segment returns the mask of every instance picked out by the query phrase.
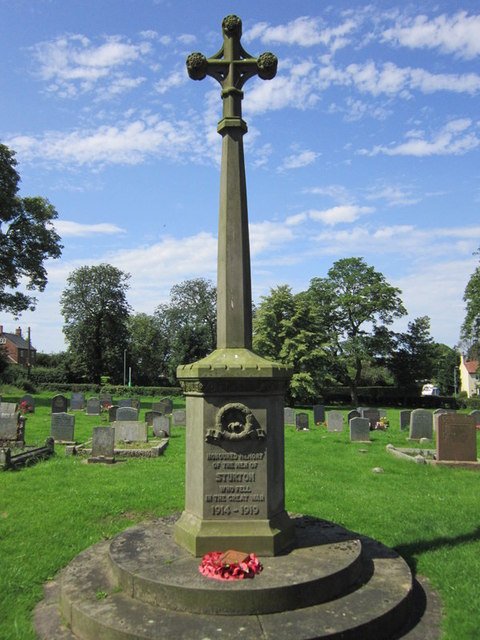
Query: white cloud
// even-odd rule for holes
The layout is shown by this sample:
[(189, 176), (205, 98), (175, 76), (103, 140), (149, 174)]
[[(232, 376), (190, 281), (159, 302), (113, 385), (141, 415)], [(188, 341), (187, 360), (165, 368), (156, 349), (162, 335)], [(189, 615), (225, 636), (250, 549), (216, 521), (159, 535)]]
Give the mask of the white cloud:
[(57, 232), (62, 238), (67, 236), (76, 237), (94, 236), (103, 234), (110, 235), (126, 233), (126, 230), (121, 228), (116, 225), (109, 223), (83, 224), (72, 221), (60, 220), (55, 220), (54, 225)]
[(103, 43), (95, 45), (85, 36), (77, 34), (58, 37), (54, 40), (41, 42), (31, 48), (36, 65), (36, 76), (48, 83), (48, 90), (57, 93), (62, 97), (72, 97), (95, 89), (100, 79), (107, 84), (115, 84), (118, 92), (121, 87), (125, 90), (138, 84), (139, 80), (134, 78), (126, 81), (124, 68), (134, 62), (141, 61), (144, 56), (150, 52), (152, 46), (147, 42), (133, 44), (124, 40), (121, 36), (105, 36)]
[(362, 207), (355, 205), (340, 205), (324, 210), (312, 210), (308, 212), (311, 219), (316, 221), (320, 221), (328, 225), (333, 226), (340, 223), (347, 223), (356, 221), (360, 216), (374, 211), (374, 209), (370, 207)]
[(294, 236), (291, 228), (283, 223), (276, 223), (269, 221), (264, 221), (260, 223), (252, 223), (249, 225), (250, 245), (252, 257), (260, 253), (264, 252), (269, 249), (274, 249), (280, 247), (293, 240)]
[(307, 220), (307, 214), (305, 213), (301, 213), (299, 214), (293, 215), (286, 218), (285, 223), (288, 226), (296, 226), (302, 223)]
[(63, 165), (126, 164), (138, 164), (148, 157), (154, 155), (158, 158), (168, 158), (178, 161), (183, 155), (191, 156), (199, 147), (198, 133), (194, 129), (193, 123), (181, 122), (169, 122), (156, 116), (149, 119), (128, 121), (116, 126), (102, 126), (95, 130), (79, 130), (68, 133), (57, 131), (46, 132), (43, 136), (34, 137), (28, 136), (13, 136), (8, 143), (24, 161), (42, 160)]
[(278, 169), (279, 172), (283, 171), (293, 169), (301, 168), (309, 165), (314, 163), (319, 154), (313, 151), (309, 150), (305, 150), (298, 153), (291, 155), (284, 160)]
[(407, 141), (396, 145), (387, 146), (379, 145), (370, 150), (361, 149), (358, 154), (374, 156), (381, 154), (392, 156), (412, 156), (419, 157), (439, 155), (460, 155), (472, 150), (479, 146), (480, 140), (475, 130), (472, 122), (469, 118), (452, 120), (448, 123), (437, 133), (432, 136), (430, 140), (425, 139), (425, 133), (417, 130), (408, 132)]
[(388, 206), (403, 206), (417, 204), (420, 200), (420, 198), (413, 195), (412, 191), (403, 187), (390, 185), (377, 185), (367, 190), (366, 199), (371, 201), (380, 200), (385, 200)]
[(463, 10), (451, 16), (443, 14), (432, 19), (424, 15), (412, 17), (400, 17), (394, 27), (387, 29), (383, 32), (383, 39), (410, 48), (437, 48), (446, 53), (452, 53), (469, 60), (480, 54), (480, 15), (469, 15)]
[(188, 79), (188, 75), (185, 69), (183, 67), (182, 70), (177, 70), (172, 72), (167, 78), (163, 79), (163, 78), (155, 84), (155, 88), (161, 95), (173, 88), (176, 88), (186, 83)]

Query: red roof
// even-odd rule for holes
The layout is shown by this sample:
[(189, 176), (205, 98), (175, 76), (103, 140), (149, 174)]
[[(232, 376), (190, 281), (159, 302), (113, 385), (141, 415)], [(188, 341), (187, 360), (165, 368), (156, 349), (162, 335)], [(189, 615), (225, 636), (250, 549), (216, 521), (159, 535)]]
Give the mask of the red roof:
[(478, 360), (473, 360), (475, 361), (464, 362), (466, 368), (469, 374), (473, 374), (477, 372), (478, 366)]

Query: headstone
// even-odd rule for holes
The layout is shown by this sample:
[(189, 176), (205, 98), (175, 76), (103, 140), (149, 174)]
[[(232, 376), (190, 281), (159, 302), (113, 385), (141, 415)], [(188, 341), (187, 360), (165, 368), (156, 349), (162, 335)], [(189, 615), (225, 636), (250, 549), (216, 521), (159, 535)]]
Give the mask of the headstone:
[(98, 427), (93, 427), (92, 442), (92, 451), (90, 461), (99, 461), (104, 460), (108, 462), (114, 462), (115, 427), (96, 426)]
[(164, 404), (161, 402), (153, 402), (152, 405), (152, 411), (157, 413), (164, 414)]
[(153, 435), (156, 437), (171, 437), (171, 424), (170, 417), (159, 414), (155, 414), (153, 418)]
[(480, 410), (476, 409), (478, 410), (472, 410), (469, 414), (469, 415), (474, 417), (476, 425), (480, 425)]
[(370, 422), (368, 418), (362, 417), (355, 417), (350, 420), (349, 424), (350, 430), (350, 441), (356, 441), (364, 442), (370, 440)]
[(159, 403), (160, 407), (160, 411), (165, 415), (171, 414), (173, 410), (173, 403), (171, 399), (169, 398), (163, 398)]
[(116, 405), (112, 405), (108, 410), (109, 421), (110, 423), (115, 422), (118, 408), (120, 408)]
[(471, 415), (446, 413), (439, 416), (437, 428), (437, 461), (477, 462), (477, 442), (475, 418)]
[(309, 428), (309, 416), (307, 413), (301, 412), (296, 414), (296, 429), (299, 430), (308, 430)]
[(409, 427), (411, 414), (411, 410), (400, 410), (399, 414), (400, 422), (400, 429), (401, 431), (405, 430)]
[(318, 426), (319, 425), (323, 424), (325, 421), (325, 406), (323, 405), (318, 404), (313, 406), (314, 424)]
[(67, 398), (61, 394), (57, 394), (52, 398), (51, 409), (51, 413), (67, 413)]
[(327, 414), (327, 430), (330, 432), (343, 432), (343, 413), (340, 411), (329, 411)]
[(101, 407), (105, 407), (114, 405), (113, 398), (113, 397), (111, 393), (102, 393), (99, 395), (99, 399)]
[(99, 399), (95, 397), (92, 397), (87, 400), (86, 409), (86, 414), (89, 415), (100, 415), (100, 412), (101, 408)]
[(6, 415), (12, 415), (17, 413), (18, 405), (15, 403), (0, 402), (0, 413)]
[(368, 408), (364, 408), (366, 409), (362, 409), (361, 416), (361, 417), (366, 418), (369, 420), (370, 424), (370, 428), (371, 430), (375, 429), (376, 424), (379, 420), (380, 418), (380, 414), (378, 409)]
[(56, 442), (73, 442), (74, 438), (75, 416), (64, 412), (62, 413), (52, 413), (51, 420), (51, 429), (50, 436), (53, 437)]
[(85, 394), (82, 392), (72, 392), (70, 398), (70, 411), (79, 411), (85, 409)]
[(131, 400), (132, 404), (132, 408), (138, 409), (137, 410), (139, 413), (140, 409), (140, 399), (136, 398), (132, 398)]
[(295, 412), (293, 408), (289, 407), (285, 407), (284, 410), (284, 424), (292, 425), (295, 424)]
[(0, 416), (0, 441), (17, 441), (19, 422), (19, 415), (15, 413), (2, 413)]
[(347, 417), (347, 423), (350, 423), (350, 420), (354, 418), (355, 417), (361, 417), (360, 414), (361, 413), (357, 410), (352, 410), (348, 412)]
[(162, 416), (161, 412), (151, 410), (153, 411), (149, 411), (145, 412), (145, 421), (148, 427), (149, 426), (153, 426), (153, 421), (155, 416)]
[(437, 408), (439, 409), (434, 410), (432, 415), (433, 417), (433, 427), (435, 432), (437, 431), (438, 421), (438, 417), (447, 413), (448, 413), (446, 409), (442, 408)]
[(409, 440), (420, 440), (420, 438), (426, 438), (431, 440), (433, 435), (433, 417), (431, 412), (425, 409), (416, 409), (411, 412), (410, 421)]
[(120, 399), (117, 401), (117, 405), (119, 408), (123, 407), (127, 407), (132, 408), (132, 399), (130, 398), (126, 399)]
[(34, 413), (35, 411), (35, 401), (32, 395), (28, 394), (25, 394), (19, 401), (18, 405), (23, 413)]
[(119, 406), (117, 410), (116, 415), (116, 421), (138, 421), (138, 410), (132, 407), (123, 407)]
[(186, 424), (186, 412), (183, 410), (177, 410), (173, 412), (172, 417), (173, 426), (182, 426)]
[(147, 442), (147, 426), (145, 422), (135, 421), (117, 421), (114, 423), (115, 433), (115, 441)]

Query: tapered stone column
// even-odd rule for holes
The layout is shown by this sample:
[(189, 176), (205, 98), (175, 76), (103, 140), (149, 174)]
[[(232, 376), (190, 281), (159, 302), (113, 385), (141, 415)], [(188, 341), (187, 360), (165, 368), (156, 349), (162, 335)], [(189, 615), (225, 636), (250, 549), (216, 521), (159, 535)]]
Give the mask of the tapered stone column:
[(223, 117), (218, 126), (222, 139), (218, 247), (217, 306), (217, 349), (203, 360), (178, 367), (177, 374), (186, 396), (187, 420), (186, 484), (185, 509), (175, 528), (175, 540), (197, 557), (214, 550), (236, 549), (261, 555), (275, 555), (293, 542), (293, 526), (285, 511), (284, 458), (284, 394), (291, 372), (283, 365), (269, 361), (252, 352), (252, 312), (247, 200), (243, 144), (247, 127), (241, 116), (242, 88), (247, 79), (257, 74), (263, 79), (271, 79), (276, 75), (277, 59), (272, 53), (265, 53), (257, 58), (250, 56), (241, 45), (241, 20), (235, 16), (227, 16), (222, 23), (224, 42), (220, 51), (209, 59), (197, 52), (187, 57), (187, 68), (191, 78), (200, 80), (209, 75), (218, 80), (222, 87)]

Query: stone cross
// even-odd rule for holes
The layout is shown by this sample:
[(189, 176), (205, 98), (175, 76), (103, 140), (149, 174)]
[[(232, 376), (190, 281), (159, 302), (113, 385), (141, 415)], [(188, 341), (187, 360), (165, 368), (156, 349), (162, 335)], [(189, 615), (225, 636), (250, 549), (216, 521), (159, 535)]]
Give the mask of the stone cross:
[(251, 285), (247, 201), (243, 146), (243, 135), (247, 132), (247, 127), (241, 116), (242, 87), (248, 79), (256, 75), (263, 79), (271, 79), (276, 75), (277, 57), (267, 51), (256, 58), (246, 52), (241, 44), (242, 26), (241, 19), (234, 15), (228, 15), (222, 22), (224, 42), (218, 53), (208, 59), (202, 54), (197, 52), (189, 55), (186, 62), (189, 75), (193, 80), (202, 80), (208, 75), (216, 79), (222, 86), (221, 96), (223, 101), (223, 119), (219, 122), (217, 130), (223, 137), (220, 185), (217, 294), (217, 349), (239, 348), (252, 349)]

